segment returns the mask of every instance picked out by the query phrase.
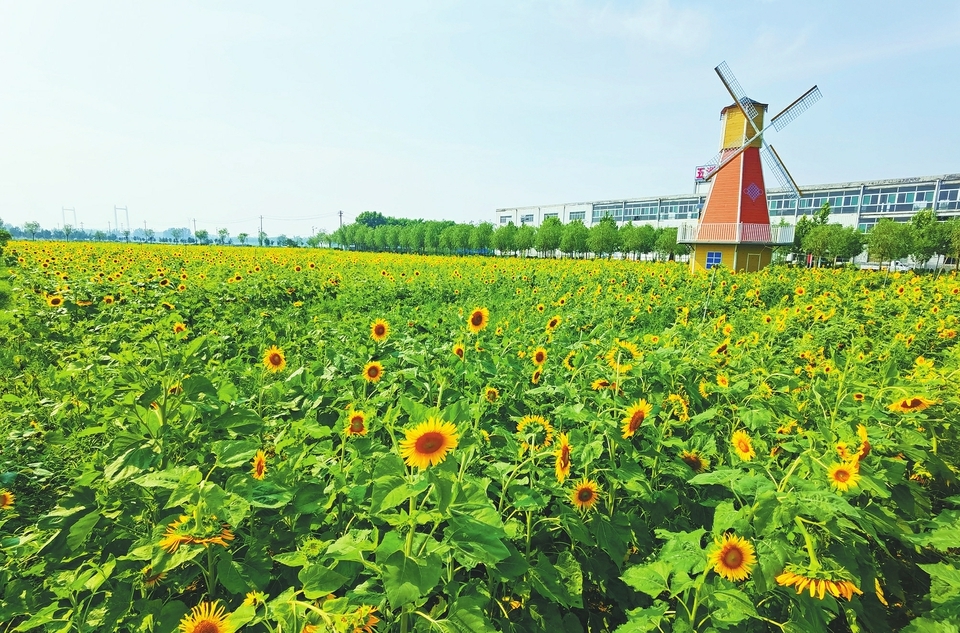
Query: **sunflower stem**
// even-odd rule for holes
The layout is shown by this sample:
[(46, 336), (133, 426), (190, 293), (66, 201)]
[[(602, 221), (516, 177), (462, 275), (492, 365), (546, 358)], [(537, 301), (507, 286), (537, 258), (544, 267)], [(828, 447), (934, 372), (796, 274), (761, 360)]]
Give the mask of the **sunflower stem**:
[(795, 521), (803, 536), (807, 552), (810, 559), (810, 570), (815, 571), (820, 568), (820, 564), (817, 558), (813, 544), (813, 541), (811, 536), (803, 524), (803, 520), (800, 516), (796, 516)]

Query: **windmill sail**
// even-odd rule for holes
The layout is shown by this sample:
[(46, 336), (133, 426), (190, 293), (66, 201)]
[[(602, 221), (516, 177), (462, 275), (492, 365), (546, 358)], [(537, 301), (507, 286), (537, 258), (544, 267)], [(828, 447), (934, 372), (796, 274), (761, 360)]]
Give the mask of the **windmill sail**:
[(791, 190), (794, 195), (798, 198), (802, 195), (794, 180), (779, 157), (772, 145), (765, 144), (761, 151), (761, 155), (769, 170), (784, 189)]
[(820, 99), (822, 95), (817, 86), (815, 85), (800, 97), (772, 118), (770, 124), (778, 131), (782, 130), (783, 128)]
[(725, 62), (723, 62), (714, 69), (724, 85), (734, 100), (744, 113), (756, 133), (760, 133), (754, 121), (758, 115), (758, 111), (754, 108), (752, 100), (748, 98), (734, 75)]

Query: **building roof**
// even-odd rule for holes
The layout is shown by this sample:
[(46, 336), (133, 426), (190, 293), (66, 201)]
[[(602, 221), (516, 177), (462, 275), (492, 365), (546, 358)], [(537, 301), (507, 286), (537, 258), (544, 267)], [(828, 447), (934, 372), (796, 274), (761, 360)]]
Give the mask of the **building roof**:
[[(768, 110), (768, 104), (763, 103), (747, 98), (746, 100), (756, 108), (760, 108), (764, 110), (764, 111)], [(738, 108), (738, 104), (735, 102), (723, 108), (720, 113), (722, 117), (728, 110)]]

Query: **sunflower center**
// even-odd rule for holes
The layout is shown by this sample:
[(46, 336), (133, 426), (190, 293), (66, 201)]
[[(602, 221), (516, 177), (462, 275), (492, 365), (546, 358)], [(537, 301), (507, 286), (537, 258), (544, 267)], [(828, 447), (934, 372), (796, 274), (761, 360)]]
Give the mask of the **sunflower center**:
[(585, 503), (590, 501), (593, 497), (593, 491), (589, 488), (581, 488), (577, 494), (577, 498), (580, 502)]
[(364, 424), (364, 420), (361, 416), (356, 416), (351, 419), (350, 427), (351, 431), (355, 432), (359, 432), (363, 430)]
[(915, 408), (921, 406), (922, 402), (919, 398), (912, 398), (908, 403), (908, 407), (911, 408)]
[(471, 319), (471, 324), (476, 327), (478, 327), (482, 324), (483, 320), (483, 314), (478, 311), (472, 314)]
[(736, 569), (740, 567), (743, 562), (743, 552), (738, 548), (733, 547), (726, 550), (722, 556), (722, 561), (727, 568)]
[(445, 439), (443, 433), (432, 431), (424, 434), (418, 438), (415, 445), (418, 453), (423, 454), (432, 454), (443, 448), (445, 444)]
[(385, 332), (385, 327), (381, 324), (377, 324), (375, 328), (375, 334), (378, 336), (384, 336)]
[(269, 360), (270, 364), (274, 366), (279, 366), (283, 361), (282, 357), (278, 353), (274, 353), (270, 355)]
[(645, 418), (645, 414), (643, 410), (638, 410), (640, 411), (635, 412), (631, 418), (629, 428), (631, 432), (636, 431), (641, 425)]
[(850, 473), (844, 469), (840, 469), (835, 472), (834, 476), (835, 480), (841, 483), (847, 482), (850, 477)]
[(535, 357), (535, 361), (538, 363), (542, 363), (544, 361), (544, 357), (542, 353), (537, 353)]
[(375, 366), (371, 366), (368, 370), (367, 375), (373, 378), (377, 377), (380, 373), (379, 367)]
[(737, 445), (739, 452), (744, 453), (748, 453), (751, 451), (751, 447), (749, 443), (743, 440), (740, 440)]
[(203, 619), (196, 623), (192, 629), (192, 633), (221, 633), (223, 630), (218, 622), (207, 619)]

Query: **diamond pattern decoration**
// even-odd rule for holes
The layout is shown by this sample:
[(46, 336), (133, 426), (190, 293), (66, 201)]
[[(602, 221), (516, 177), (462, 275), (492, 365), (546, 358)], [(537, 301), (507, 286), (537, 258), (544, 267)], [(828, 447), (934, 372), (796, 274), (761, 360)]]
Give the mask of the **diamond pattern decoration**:
[(756, 183), (752, 183), (743, 191), (748, 195), (752, 201), (756, 201), (757, 198), (763, 193), (762, 189), (755, 184)]

